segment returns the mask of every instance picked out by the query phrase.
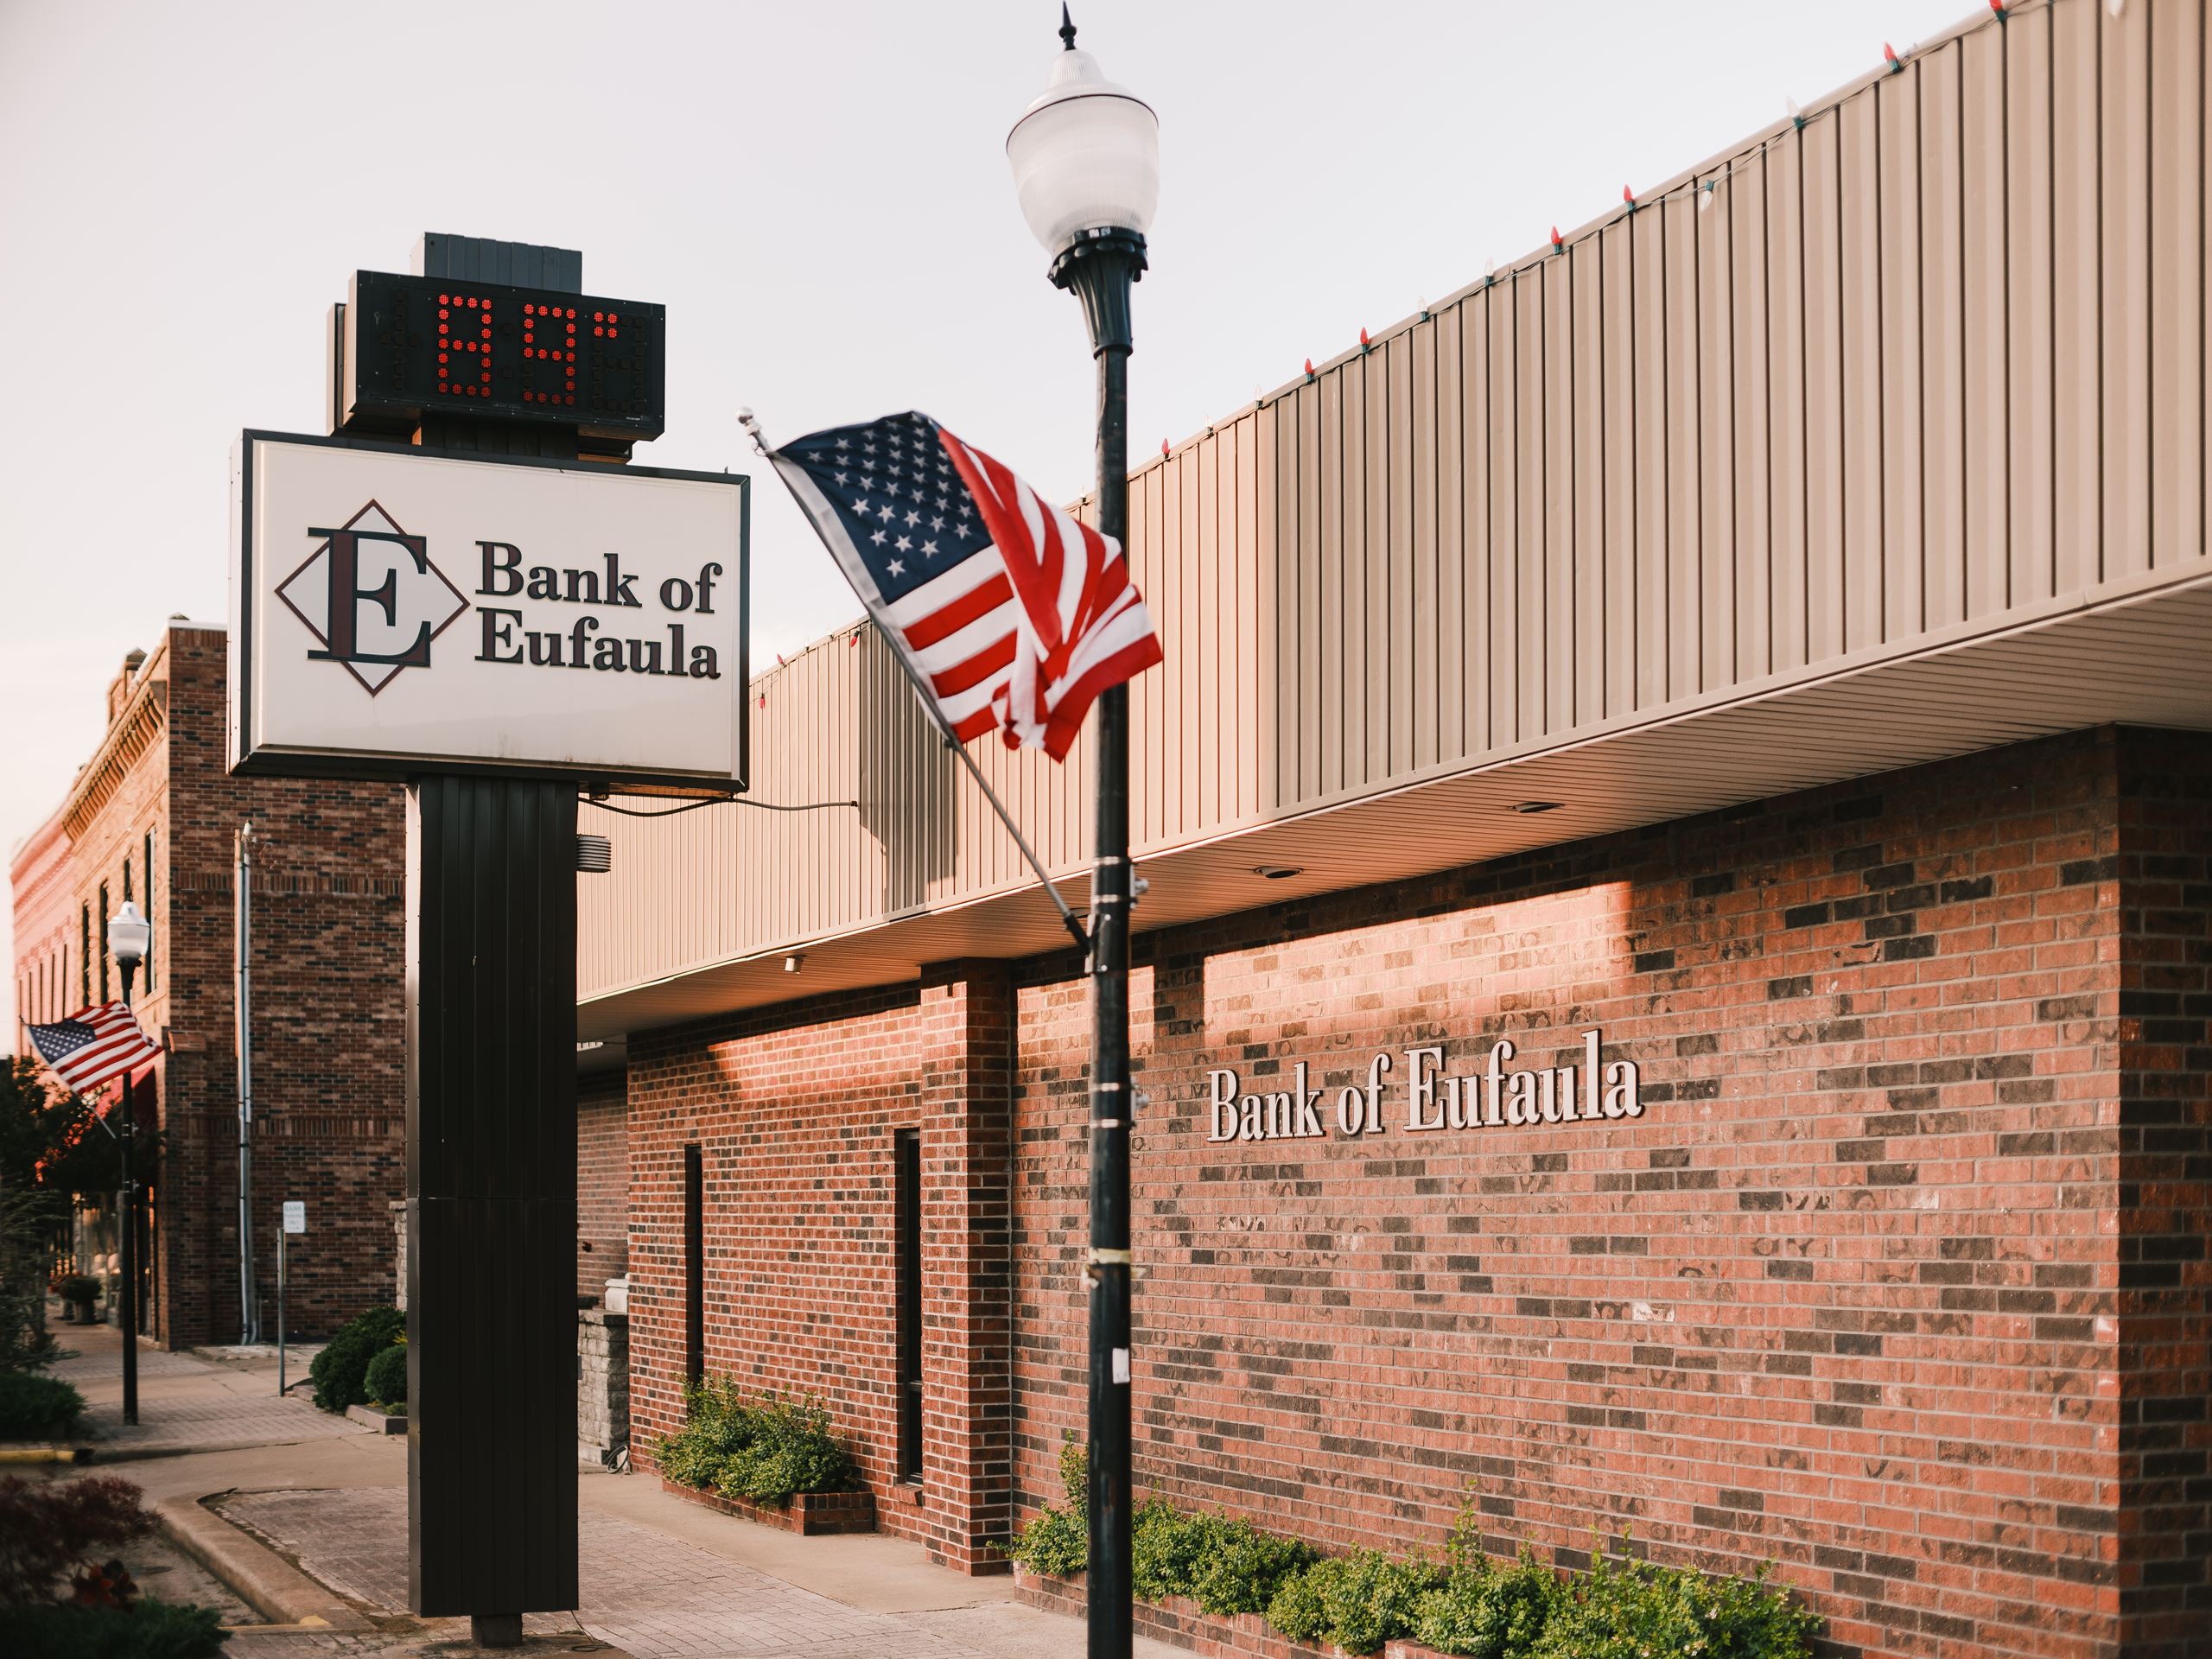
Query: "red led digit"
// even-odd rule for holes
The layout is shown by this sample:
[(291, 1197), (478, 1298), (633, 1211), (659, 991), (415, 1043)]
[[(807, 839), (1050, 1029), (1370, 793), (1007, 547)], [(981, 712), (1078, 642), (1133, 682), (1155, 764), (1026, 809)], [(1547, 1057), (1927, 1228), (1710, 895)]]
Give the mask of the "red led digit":
[(610, 327), (607, 330), (607, 337), (612, 338), (616, 337), (619, 332), (616, 328)]

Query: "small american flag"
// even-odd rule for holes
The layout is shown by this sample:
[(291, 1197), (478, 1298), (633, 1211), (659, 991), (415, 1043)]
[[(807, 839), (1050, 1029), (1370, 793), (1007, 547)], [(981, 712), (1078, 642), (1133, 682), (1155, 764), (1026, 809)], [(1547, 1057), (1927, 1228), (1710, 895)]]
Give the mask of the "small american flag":
[(963, 742), (996, 726), (1009, 747), (1039, 747), (1063, 760), (1096, 696), (1162, 659), (1161, 646), (1117, 543), (1075, 520), (1003, 466), (921, 414), (911, 411), (864, 424), (817, 431), (770, 453), (772, 460), (866, 606), (931, 696), (950, 730)]
[(58, 1023), (28, 1026), (29, 1039), (38, 1055), (71, 1091), (84, 1094), (146, 1062), (160, 1052), (160, 1046), (147, 1035), (127, 1005), (117, 1000), (81, 1010)]

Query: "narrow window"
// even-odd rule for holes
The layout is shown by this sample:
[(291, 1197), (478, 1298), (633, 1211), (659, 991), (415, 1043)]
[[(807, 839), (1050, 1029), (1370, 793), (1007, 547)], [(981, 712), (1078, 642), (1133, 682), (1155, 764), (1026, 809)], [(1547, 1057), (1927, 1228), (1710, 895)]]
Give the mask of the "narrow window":
[(80, 905), (79, 998), (80, 1007), (92, 1004), (91, 957), (92, 954), (90, 908)]
[(923, 1478), (922, 1284), (919, 1131), (910, 1128), (894, 1131), (897, 1389), (899, 1408), (898, 1473), (899, 1480), (918, 1484)]
[(703, 1174), (701, 1147), (696, 1143), (689, 1143), (683, 1152), (685, 1270), (685, 1376), (688, 1383), (698, 1383), (703, 1377)]
[(110, 963), (110, 898), (107, 884), (101, 883), (99, 889), (99, 999), (103, 1004), (110, 1000), (109, 967)]
[(144, 985), (149, 994), (154, 989), (156, 954), (152, 928), (155, 918), (154, 835), (149, 830), (143, 837), (142, 862), (143, 912), (149, 928), (149, 944), (143, 964)]

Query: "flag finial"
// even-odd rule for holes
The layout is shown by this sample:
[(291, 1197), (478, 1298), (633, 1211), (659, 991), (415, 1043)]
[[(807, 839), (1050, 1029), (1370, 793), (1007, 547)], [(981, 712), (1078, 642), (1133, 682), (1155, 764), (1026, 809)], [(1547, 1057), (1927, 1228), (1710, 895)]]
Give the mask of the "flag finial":
[(748, 406), (741, 406), (735, 412), (735, 417), (751, 437), (756, 454), (766, 456), (768, 452), (765, 439), (753, 410)]
[(1072, 22), (1066, 0), (1063, 0), (1063, 22), (1058, 32), (1066, 50), (1072, 51), (1076, 49), (1077, 28)]

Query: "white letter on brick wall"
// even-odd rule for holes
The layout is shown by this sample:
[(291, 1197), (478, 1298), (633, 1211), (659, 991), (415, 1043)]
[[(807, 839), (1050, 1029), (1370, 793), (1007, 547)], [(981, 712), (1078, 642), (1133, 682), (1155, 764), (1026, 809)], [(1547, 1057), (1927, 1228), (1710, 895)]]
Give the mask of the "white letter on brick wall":
[(1233, 1070), (1211, 1070), (1208, 1074), (1211, 1116), (1209, 1141), (1221, 1141), (1235, 1139), (1237, 1130), (1235, 1103), (1236, 1075)]
[[(1407, 1130), (1414, 1132), (1439, 1129), (1444, 1127), (1443, 1111), (1435, 1099), (1435, 1074), (1431, 1066), (1440, 1066), (1444, 1051), (1440, 1047), (1423, 1047), (1407, 1051), (1409, 1070)], [(1424, 1122), (1424, 1108), (1432, 1111), (1433, 1116)]]

